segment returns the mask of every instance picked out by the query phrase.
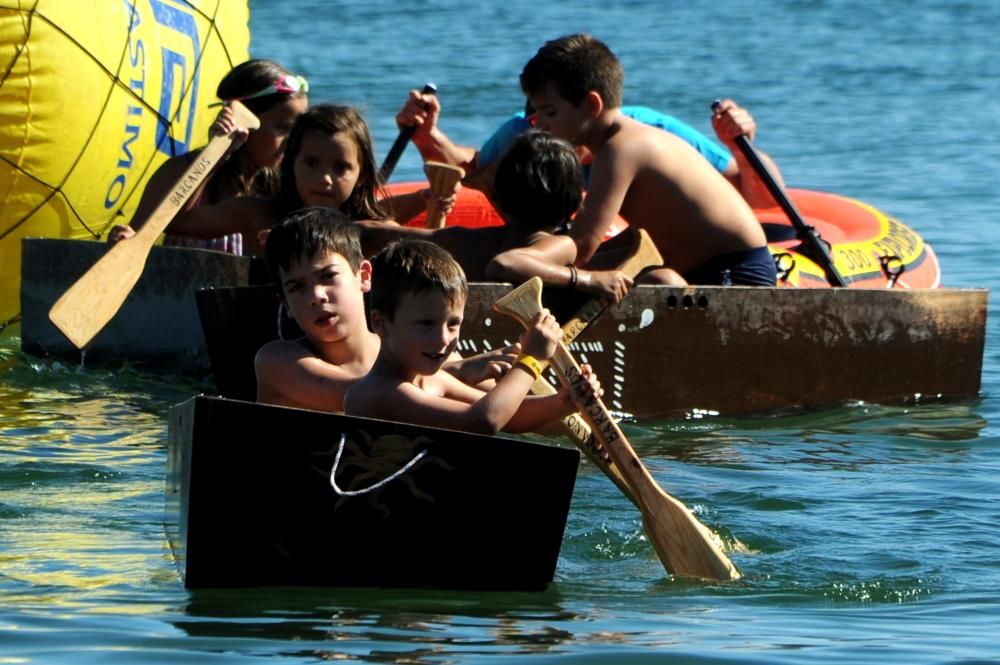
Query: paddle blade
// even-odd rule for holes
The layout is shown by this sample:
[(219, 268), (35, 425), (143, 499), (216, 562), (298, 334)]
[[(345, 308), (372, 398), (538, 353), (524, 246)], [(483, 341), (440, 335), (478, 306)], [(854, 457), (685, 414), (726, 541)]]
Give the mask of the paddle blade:
[(133, 238), (116, 244), (57, 300), (49, 312), (50, 321), (80, 350), (95, 337), (115, 315), (141, 275), (151, 246)]
[(228, 103), (232, 110), (234, 123), (238, 126), (250, 130), (259, 129), (260, 123), (259, 118), (248, 109), (240, 102), (235, 100)]
[[(82, 349), (110, 321), (121, 306), (142, 273), (150, 250), (158, 237), (188, 201), (203, 185), (225, 157), (233, 141), (233, 135), (213, 137), (194, 160), (132, 238), (118, 242), (54, 304), (49, 313), (50, 320), (78, 348)], [(238, 102), (231, 102), (235, 123), (248, 129), (258, 128), (260, 124), (256, 116)]]
[(541, 299), (543, 282), (539, 277), (535, 276), (509, 292), (494, 303), (493, 308), (496, 312), (510, 316), (519, 321), (523, 326), (527, 327), (532, 318), (543, 308)]
[(424, 170), (429, 182), (432, 195), (428, 205), (426, 228), (431, 229), (443, 228), (445, 224), (445, 215), (437, 203), (437, 198), (451, 194), (457, 185), (465, 176), (465, 172), (462, 168), (445, 163), (429, 161), (424, 164)]
[(639, 227), (636, 232), (637, 240), (634, 252), (617, 268), (634, 279), (645, 268), (662, 266), (664, 262), (660, 253), (646, 230)]
[(645, 506), (642, 516), (646, 533), (665, 567), (676, 575), (723, 581), (731, 581), (739, 579), (741, 575), (722, 550), (721, 540), (697, 519), (685, 504), (657, 487), (651, 487), (652, 495), (641, 498)]

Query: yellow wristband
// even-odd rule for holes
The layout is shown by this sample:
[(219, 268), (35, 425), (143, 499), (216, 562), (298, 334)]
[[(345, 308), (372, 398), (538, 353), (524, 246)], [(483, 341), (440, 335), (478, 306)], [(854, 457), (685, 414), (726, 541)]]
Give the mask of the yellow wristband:
[(520, 365), (529, 371), (533, 375), (536, 380), (540, 378), (544, 367), (542, 363), (532, 356), (524, 354), (518, 356), (515, 362), (516, 365)]

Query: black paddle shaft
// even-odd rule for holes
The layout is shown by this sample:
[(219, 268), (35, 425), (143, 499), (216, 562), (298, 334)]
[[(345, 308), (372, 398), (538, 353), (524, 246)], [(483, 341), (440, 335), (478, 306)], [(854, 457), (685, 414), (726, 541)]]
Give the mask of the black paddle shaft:
[[(749, 162), (772, 196), (795, 227), (797, 237), (804, 246), (808, 255), (817, 262), (824, 271), (831, 286), (846, 287), (849, 285), (836, 268), (828, 245), (812, 225), (806, 223), (782, 187), (774, 177), (746, 136), (735, 137), (735, 143)], [(717, 100), (712, 104), (712, 110), (716, 111), (721, 102)]]
[[(390, 149), (379, 171), (379, 178), (380, 182), (384, 183), (388, 181), (416, 128), (415, 126), (401, 127), (398, 135)], [(436, 94), (437, 88), (433, 83), (427, 82), (422, 90), (422, 94)]]

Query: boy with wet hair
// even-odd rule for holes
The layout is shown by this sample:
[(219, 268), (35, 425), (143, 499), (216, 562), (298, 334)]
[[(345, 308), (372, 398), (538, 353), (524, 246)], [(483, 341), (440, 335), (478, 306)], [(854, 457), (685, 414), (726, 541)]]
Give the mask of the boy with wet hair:
[[(371, 328), (380, 336), (382, 345), (372, 370), (348, 390), (343, 403), (347, 414), (488, 434), (503, 430), (517, 432), (533, 431), (574, 411), (571, 400), (561, 392), (546, 396), (528, 396), (528, 391), (541, 372), (541, 363), (551, 358), (562, 335), (559, 325), (546, 309), (535, 316), (520, 340), (521, 351), (512, 368), (488, 393), (466, 385), (441, 368), (443, 363), (457, 346), (468, 290), (463, 270), (446, 250), (428, 241), (409, 239), (390, 244), (372, 260), (373, 283), (369, 298)], [(601, 396), (600, 384), (586, 365), (584, 373), (594, 394)]]
[(307, 208), (289, 216), (270, 231), (265, 246), (265, 260), (277, 287), (282, 306), (305, 334), (297, 340), (274, 340), (263, 346), (256, 355), (257, 401), (327, 411), (342, 411), (344, 392), (369, 370), (379, 352), (379, 338), (366, 327), (363, 296), (371, 288), (371, 264), (362, 256), (359, 230), (343, 213), (331, 208)]
[[(324, 411), (342, 411), (344, 395), (348, 388), (370, 370), (379, 352), (380, 340), (367, 326), (363, 297), (371, 289), (372, 265), (362, 255), (359, 228), (340, 211), (330, 208), (307, 208), (290, 215), (270, 231), (265, 246), (265, 259), (277, 286), (280, 300), (288, 315), (295, 320), (305, 335), (295, 340), (274, 340), (264, 345), (256, 354), (257, 401)], [(481, 355), (463, 361), (449, 360), (448, 369), (462, 379), (475, 383), (501, 376), (513, 361), (515, 352), (508, 348), (495, 353)]]
[[(588, 34), (575, 34), (547, 42), (525, 66), (520, 77), (521, 86), (536, 113), (537, 127), (586, 149), (593, 155), (588, 195), (566, 239), (559, 238), (562, 244), (573, 242), (575, 266), (582, 266), (591, 258), (618, 213), (631, 224), (646, 229), (663, 256), (666, 265), (692, 284), (733, 284), (774, 286), (777, 277), (763, 231), (749, 206), (739, 193), (688, 144), (672, 135), (639, 122), (621, 113), (623, 73), (619, 61), (606, 45)], [(569, 246), (559, 250), (554, 242), (550, 261), (556, 263)]]

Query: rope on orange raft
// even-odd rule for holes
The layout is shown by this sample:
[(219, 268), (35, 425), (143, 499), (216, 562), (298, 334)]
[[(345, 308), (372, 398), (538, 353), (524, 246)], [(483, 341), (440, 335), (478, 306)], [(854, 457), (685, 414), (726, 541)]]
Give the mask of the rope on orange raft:
[(900, 257), (893, 255), (882, 255), (879, 260), (881, 268), (887, 279), (886, 288), (893, 288), (906, 268), (906, 266)]

